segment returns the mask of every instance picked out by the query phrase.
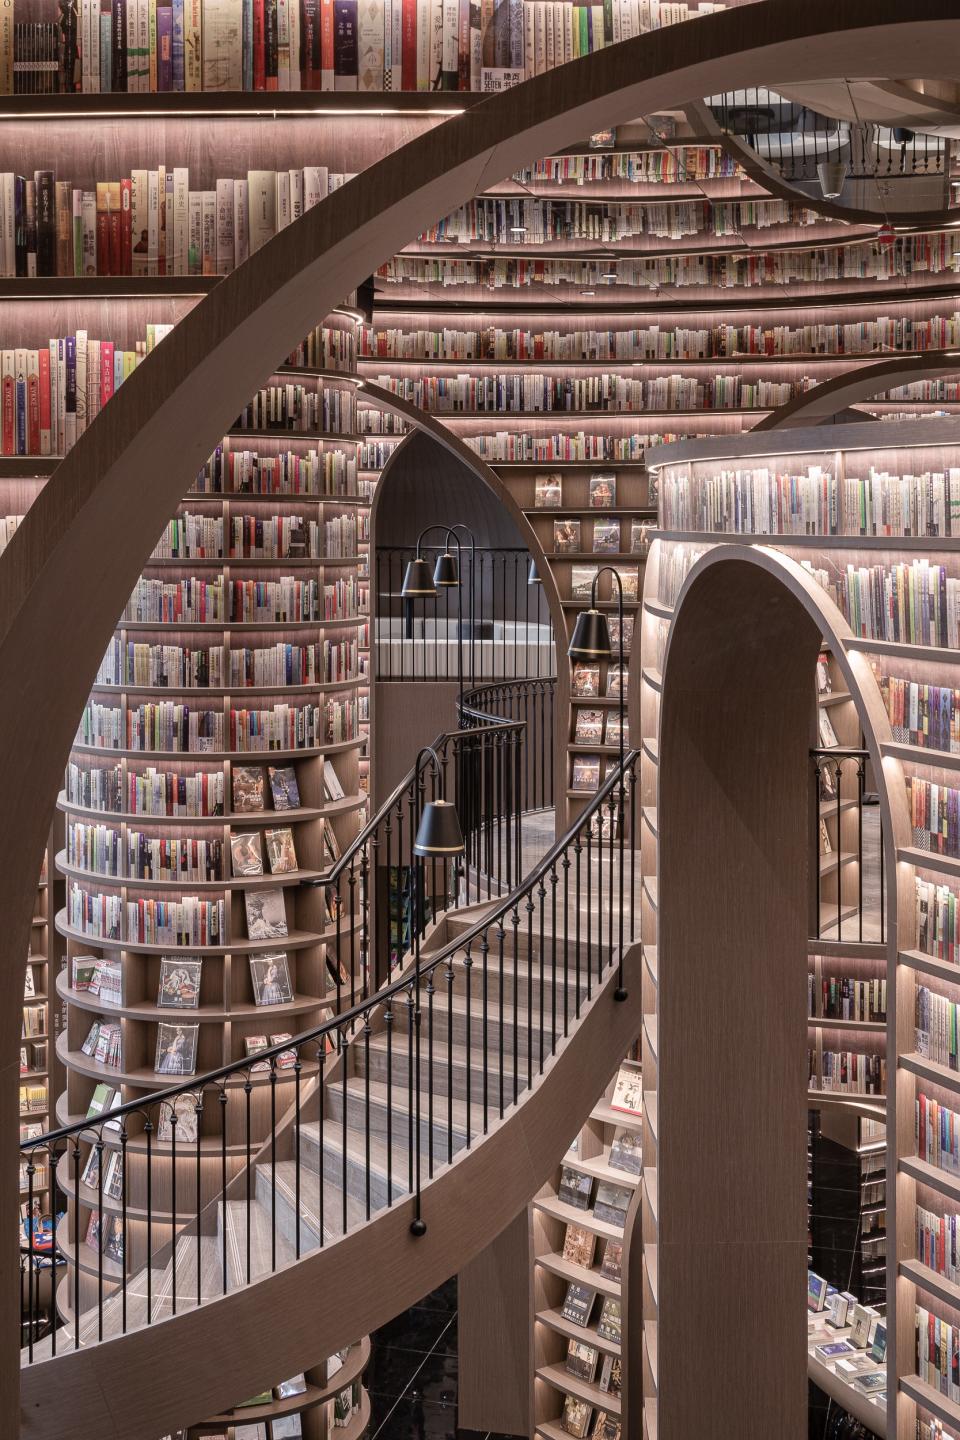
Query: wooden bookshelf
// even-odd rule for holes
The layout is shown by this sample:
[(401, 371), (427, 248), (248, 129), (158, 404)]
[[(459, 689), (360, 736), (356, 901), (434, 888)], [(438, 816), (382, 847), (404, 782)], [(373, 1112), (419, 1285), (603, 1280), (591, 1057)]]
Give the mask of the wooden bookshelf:
[[(36, 1125), (43, 1132), (56, 1127), (52, 1121), (51, 1050), (53, 1038), (51, 1019), (51, 989), (53, 977), (50, 924), (51, 904), (50, 847), (45, 852), (36, 892), (24, 991), (19, 1087), (20, 1138), (28, 1138)], [(39, 1220), (51, 1217), (56, 1201), (54, 1181), (45, 1159), (39, 1160), (32, 1181), (21, 1164), (20, 1185), (21, 1219), (28, 1220), (33, 1201), (33, 1216)]]

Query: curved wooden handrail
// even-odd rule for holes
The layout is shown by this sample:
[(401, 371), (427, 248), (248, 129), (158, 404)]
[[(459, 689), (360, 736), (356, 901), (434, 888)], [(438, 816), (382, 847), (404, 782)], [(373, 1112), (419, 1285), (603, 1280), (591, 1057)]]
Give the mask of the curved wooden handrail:
[[(775, 75), (783, 83), (827, 76), (861, 77), (890, 72), (949, 78), (960, 39), (960, 20), (954, 0), (915, 0), (908, 13), (900, 0), (808, 0), (801, 6), (760, 2), (633, 38), (486, 100), (369, 168), (281, 232), (216, 287), (136, 370), (86, 432), (32, 506), (0, 565), (0, 768), (6, 805), (0, 873), (0, 906), (6, 922), (1, 977), (16, 989), (22, 977), (30, 924), (29, 903), (53, 811), (59, 778), (86, 694), (120, 612), (168, 517), (262, 375), (299, 344), (306, 324), (328, 312), (380, 263), (431, 222), (536, 156), (554, 152), (586, 134), (724, 87), (740, 88)], [(5, 1186), (0, 1196), (0, 1290), (8, 1298), (0, 1361), (0, 1389), (8, 1433), (17, 1427), (18, 1357), (14, 1340), (16, 1192)], [(0, 1036), (4, 1080), (1, 1167), (13, 1174), (17, 1011), (9, 1007)], [(121, 1424), (112, 1393), (117, 1377), (105, 1352), (72, 1389)], [(264, 1340), (255, 1305), (235, 1304), (234, 1344), (254, 1354)], [(41, 1393), (24, 1386), (24, 1434)], [(207, 1368), (200, 1346), (185, 1363)]]

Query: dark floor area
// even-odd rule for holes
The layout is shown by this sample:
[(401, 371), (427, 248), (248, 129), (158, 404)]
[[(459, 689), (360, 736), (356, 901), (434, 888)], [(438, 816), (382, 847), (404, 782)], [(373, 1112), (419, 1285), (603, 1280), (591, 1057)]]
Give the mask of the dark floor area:
[(457, 1356), (457, 1282), (455, 1277), (373, 1334), (370, 1364), (365, 1378), (371, 1401), (370, 1440), (513, 1440), (507, 1437), (457, 1428), (458, 1363)]

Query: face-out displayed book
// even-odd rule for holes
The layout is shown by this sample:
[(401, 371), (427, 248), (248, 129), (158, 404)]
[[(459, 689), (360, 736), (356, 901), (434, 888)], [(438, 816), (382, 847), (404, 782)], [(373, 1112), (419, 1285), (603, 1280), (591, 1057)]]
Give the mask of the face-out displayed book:
[(589, 483), (589, 502), (590, 508), (613, 508), (616, 503), (616, 475), (612, 473), (605, 473), (597, 472), (590, 475)]
[(619, 1281), (622, 1276), (622, 1242), (608, 1239), (606, 1243), (601, 1265), (601, 1274), (608, 1278)]
[[(608, 1354), (603, 1359), (597, 1379), (598, 1388), (605, 1392), (619, 1396), (622, 1390), (622, 1361), (620, 1357)], [(596, 1425), (594, 1433), (598, 1433)]]
[(306, 1393), (307, 1386), (304, 1373), (300, 1373), (282, 1382), (275, 1387), (275, 1394), (279, 1400)]
[(619, 1298), (609, 1296), (604, 1298), (600, 1316), (597, 1325), (597, 1332), (599, 1336), (619, 1344), (621, 1340), (621, 1302)]
[(270, 1006), (288, 1004), (293, 1000), (293, 991), (287, 954), (283, 952), (271, 952), (264, 954), (250, 957), (249, 962), (255, 1003), (259, 1006)]
[(619, 553), (621, 545), (621, 528), (619, 520), (603, 521), (594, 522), (593, 535), (593, 549), (595, 553)]
[(610, 1166), (635, 1176), (640, 1176), (642, 1164), (642, 1143), (639, 1134), (622, 1129), (618, 1129), (611, 1144), (609, 1159)]
[(23, 998), (31, 998), (35, 996), (36, 992), (32, 965), (27, 964), (25, 972)]
[(334, 866), (341, 856), (341, 849), (335, 833), (329, 822), (325, 821), (323, 825), (323, 843), (325, 855), (330, 864)]
[(572, 694), (576, 697), (598, 697), (600, 693), (600, 665), (590, 665), (578, 663), (573, 665), (571, 682)]
[[(612, 652), (615, 658), (619, 657), (621, 621), (619, 615), (610, 615), (608, 619), (608, 628), (611, 642)], [(629, 614), (623, 616), (623, 649), (626, 657), (629, 653), (634, 631), (635, 615)]]
[(263, 874), (263, 864), (260, 831), (235, 832), (230, 835), (230, 842), (232, 870), (235, 877), (258, 876)]
[(624, 720), (622, 724), (622, 718), (618, 711), (610, 711), (607, 716), (605, 730), (605, 743), (609, 745), (619, 745), (622, 737), (624, 745), (629, 745), (629, 720)]
[(560, 508), (562, 501), (562, 476), (560, 472), (537, 474), (535, 478), (535, 491), (534, 502), (535, 508)]
[(608, 667), (606, 692), (607, 698), (615, 698), (626, 697), (628, 693), (629, 673), (626, 667), (621, 670), (618, 664), (612, 664)]
[(345, 799), (345, 793), (331, 761), (326, 758), (323, 769), (325, 797), (329, 802)]
[(232, 773), (232, 808), (235, 813), (248, 813), (264, 811), (265, 806), (265, 778), (263, 768), (259, 766), (234, 766)]
[(614, 567), (623, 587), (623, 601), (637, 601), (639, 597), (639, 569), (635, 566), (618, 566)]
[(195, 1073), (199, 1031), (199, 1024), (162, 1023), (158, 1024), (155, 1073), (174, 1076), (189, 1075)]
[(553, 521), (554, 531), (554, 552), (559, 554), (568, 553), (575, 553), (581, 551), (581, 523), (579, 519), (563, 519)]
[(818, 708), (818, 724), (820, 748), (832, 748), (838, 746), (839, 742), (828, 711), (822, 708)]
[(291, 765), (276, 767), (268, 767), (271, 791), (275, 810), (282, 811), (299, 808), (301, 803), (295, 768)]
[(597, 578), (599, 567), (594, 565), (584, 564), (573, 564), (571, 568), (571, 598), (590, 600), (593, 583)]
[(574, 739), (579, 742), (589, 744), (599, 744), (602, 738), (604, 711), (585, 708), (578, 708), (576, 715), (576, 721)]
[(595, 1218), (622, 1229), (625, 1224), (627, 1211), (633, 1192), (629, 1188), (616, 1186), (608, 1182), (599, 1182), (593, 1209)]
[(261, 889), (244, 891), (244, 899), (249, 939), (256, 941), (283, 938), (289, 934), (288, 930), (283, 891), (278, 888)]
[[(118, 1107), (122, 1102), (119, 1090), (112, 1086), (101, 1082), (95, 1088), (88, 1107), (86, 1118), (95, 1119)], [(115, 1130), (120, 1130), (120, 1120), (106, 1120), (104, 1127)]]
[(597, 1293), (595, 1288), (572, 1280), (568, 1285), (566, 1294), (560, 1311), (564, 1318), (581, 1327), (587, 1326)]
[(612, 1109), (639, 1117), (642, 1113), (642, 1073), (638, 1068), (625, 1064), (620, 1065), (610, 1103)]
[(287, 826), (274, 829), (268, 829), (263, 833), (271, 874), (281, 874), (297, 871), (298, 865), (292, 828)]
[(172, 1008), (189, 1009), (196, 1008), (199, 1003), (200, 986), (202, 970), (202, 957), (161, 957), (157, 1005), (161, 1008)]
[(575, 756), (573, 760), (572, 773), (572, 789), (585, 792), (594, 792), (599, 788), (600, 774), (600, 762), (598, 758), (586, 756)]
[(580, 1440), (587, 1435), (593, 1408), (589, 1403), (575, 1396), (566, 1395), (561, 1420), (561, 1428), (568, 1434)]
[(175, 1130), (177, 1144), (196, 1144), (199, 1132), (199, 1124), (198, 1105), (202, 1105), (202, 1096), (198, 1093), (183, 1093), (162, 1104), (157, 1131), (158, 1140), (162, 1142), (171, 1142)]
[(578, 1209), (585, 1209), (589, 1208), (592, 1185), (592, 1176), (570, 1166), (564, 1166), (562, 1170), (558, 1194), (560, 1200)]
[(576, 1264), (588, 1269), (593, 1265), (597, 1236), (585, 1227), (577, 1224), (569, 1223), (566, 1229), (562, 1258), (569, 1263)]
[(592, 1383), (596, 1372), (599, 1359), (599, 1350), (585, 1341), (570, 1339), (568, 1345), (565, 1368), (572, 1374), (587, 1383)]
[(605, 1411), (598, 1411), (594, 1424), (591, 1440), (621, 1440), (621, 1420)]
[(645, 554), (649, 543), (649, 526), (644, 522), (633, 521), (631, 525), (631, 541), (630, 548), (632, 553)]

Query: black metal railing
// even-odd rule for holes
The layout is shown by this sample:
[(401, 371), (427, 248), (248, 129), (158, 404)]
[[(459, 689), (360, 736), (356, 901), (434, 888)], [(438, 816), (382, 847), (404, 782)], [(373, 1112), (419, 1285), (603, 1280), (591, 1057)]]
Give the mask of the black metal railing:
[[(429, 956), (422, 953), (420, 933), (413, 929), (413, 954), (400, 977), (314, 1029), (227, 1065), (20, 1145), (31, 1207), (36, 1169), (48, 1164), (72, 1202), (67, 1217), (53, 1220), (49, 1246), (75, 1262), (59, 1288), (60, 1328), (42, 1340), (33, 1281), (25, 1289), (26, 1361), (97, 1343), (177, 1314), (253, 1282), (403, 1200), (412, 1201), (412, 1232), (424, 1232), (423, 1187), (463, 1149), (473, 1147), (535, 1084), (611, 969), (617, 972), (617, 996), (624, 993), (623, 953), (637, 933), (637, 856), (622, 844), (626, 824), (634, 835), (638, 751), (630, 751), (560, 842), (554, 844), (522, 884)], [(414, 861), (414, 894), (422, 895), (429, 884), (423, 863)], [(26, 1243), (31, 1277), (40, 1252), (31, 1227)]]
[(520, 802), (523, 814), (554, 807), (555, 722), (556, 676), (541, 678), (494, 682), (466, 692), (458, 717), (461, 728), (486, 725), (494, 717), (524, 725), (521, 749)]
[[(450, 679), (473, 686), (486, 679), (544, 677), (555, 674), (551, 620), (541, 583), (529, 583), (531, 557), (526, 549), (494, 549), (464, 546), (459, 556), (460, 584), (438, 587), (436, 595), (409, 599), (401, 594), (406, 567), (417, 551), (412, 547), (377, 547), (374, 558), (374, 677), (381, 681)], [(423, 544), (420, 552), (432, 565), (445, 547)]]
[(811, 749), (811, 797), (814, 822), (813, 909), (810, 934), (815, 939), (855, 942), (882, 942), (885, 938), (885, 890), (883, 829), (877, 794), (867, 791), (869, 753), (863, 748), (832, 747)]

